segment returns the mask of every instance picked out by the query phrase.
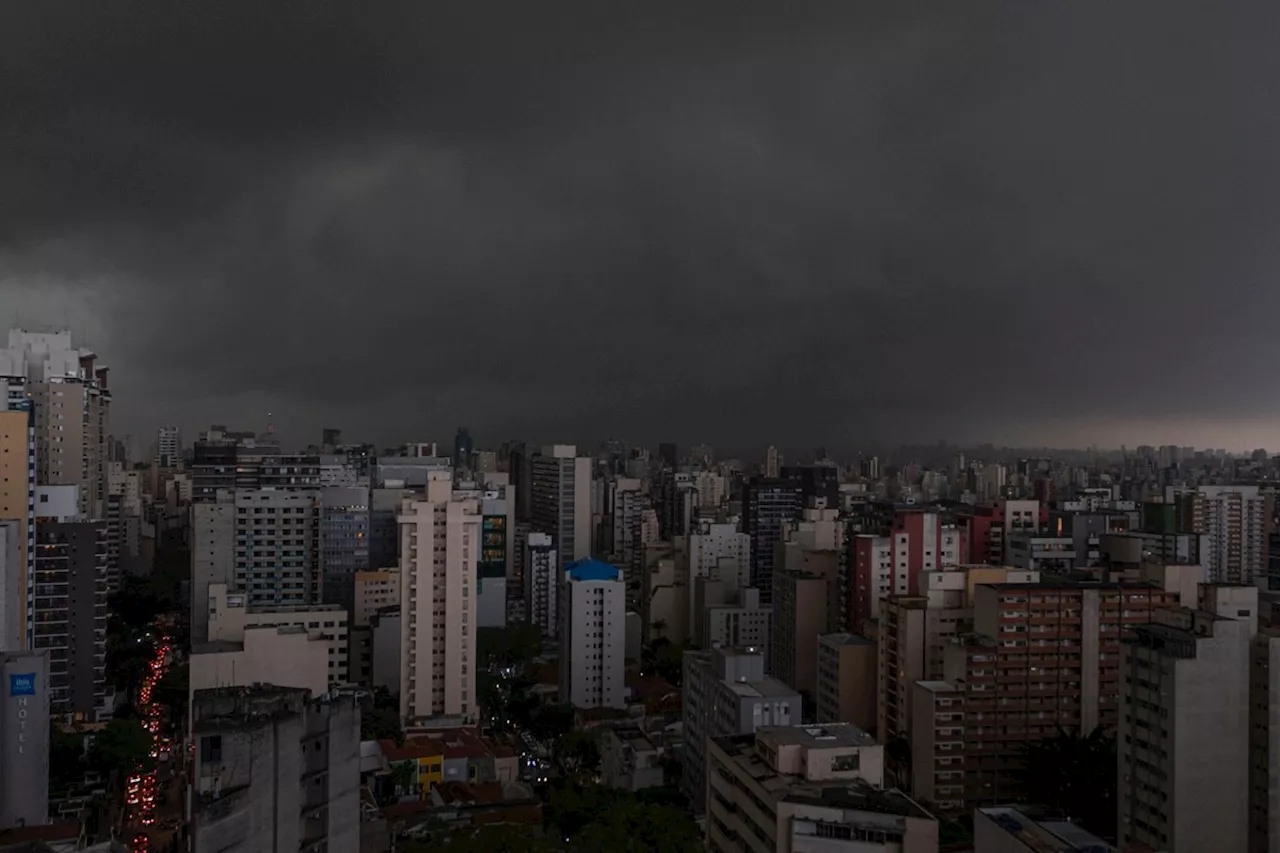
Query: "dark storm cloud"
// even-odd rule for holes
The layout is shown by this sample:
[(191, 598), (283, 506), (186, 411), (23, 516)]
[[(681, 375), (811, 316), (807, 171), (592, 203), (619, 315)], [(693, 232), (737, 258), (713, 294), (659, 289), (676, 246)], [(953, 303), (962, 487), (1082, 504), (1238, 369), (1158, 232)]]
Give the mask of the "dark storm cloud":
[(724, 443), (1029, 436), (1056, 419), (1084, 423), (1271, 414), (1277, 407), (1258, 388), (1279, 348), (1270, 332), (1276, 297), (1277, 60), (1267, 40), (1278, 10), (1260, 5), (1245, 15), (1197, 4), (864, 3), (309, 3), (6, 4), (0, 12), (0, 299), (37, 315), (84, 293), (97, 346), (115, 365), (123, 415), (142, 430), (159, 420), (257, 422), (271, 409), (301, 437), (328, 422), (377, 438), (446, 435), (463, 422), (484, 436), (702, 438)]

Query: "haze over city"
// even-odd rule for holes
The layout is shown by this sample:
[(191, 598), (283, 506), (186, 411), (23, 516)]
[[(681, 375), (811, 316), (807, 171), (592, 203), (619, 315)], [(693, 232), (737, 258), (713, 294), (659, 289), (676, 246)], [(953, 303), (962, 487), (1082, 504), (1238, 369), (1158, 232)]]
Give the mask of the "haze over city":
[(360, 10), (326, 0), (308, 3), (7, 4), (0, 14), (5, 119), (0, 144), (0, 326), (71, 330), (118, 367), (117, 432), (143, 435), (170, 421), (192, 433), (213, 421), (262, 425), (271, 411), (282, 435), (302, 443), (330, 424), (379, 443), (449, 434), (461, 422), (487, 438), (683, 440), (739, 448), (937, 441), (1056, 446), (1171, 444), (1247, 449), (1279, 445), (1265, 366), (1276, 358), (1274, 277), (1277, 120), (1270, 103), (1272, 6), (1206, 17), (1200, 4), (804, 3), (714, 2), (629, 5), (381, 2)]

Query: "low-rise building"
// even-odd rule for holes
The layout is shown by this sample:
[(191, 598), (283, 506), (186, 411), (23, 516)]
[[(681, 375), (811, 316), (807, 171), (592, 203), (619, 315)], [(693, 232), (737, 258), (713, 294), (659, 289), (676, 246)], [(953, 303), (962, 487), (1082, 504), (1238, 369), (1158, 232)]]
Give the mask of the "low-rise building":
[(707, 850), (720, 853), (938, 853), (938, 822), (927, 810), (900, 791), (883, 789), (883, 747), (856, 726), (847, 725), (760, 728), (755, 734), (712, 738), (708, 744), (708, 771)]
[(658, 787), (664, 785), (663, 770), (660, 761), (661, 753), (638, 726), (622, 726), (614, 728), (603, 728), (600, 742), (601, 764), (604, 784), (608, 787), (635, 792), (645, 788)]
[(1059, 816), (1041, 815), (1036, 810), (1022, 806), (1002, 806), (975, 809), (974, 814), (974, 853), (1057, 853), (1061, 851), (1086, 851), (1090, 853), (1115, 853), (1116, 848), (1079, 826)]
[(326, 643), (328, 650), (328, 679), (331, 684), (346, 684), (349, 680), (348, 611), (339, 605), (251, 605), (246, 594), (232, 591), (224, 584), (209, 584), (208, 589), (208, 641), (213, 642), (243, 643), (247, 631), (254, 628), (273, 628), (284, 627), (301, 629)]

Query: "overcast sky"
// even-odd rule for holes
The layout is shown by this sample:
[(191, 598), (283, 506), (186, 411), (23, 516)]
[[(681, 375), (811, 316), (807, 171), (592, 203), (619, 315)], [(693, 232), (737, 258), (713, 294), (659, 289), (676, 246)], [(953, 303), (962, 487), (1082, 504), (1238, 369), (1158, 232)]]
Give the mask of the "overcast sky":
[(856, 446), (864, 440), (1076, 444), (1163, 443), (1276, 448), (1280, 244), (1278, 4), (961, 2), (700, 0), (501, 2), (38, 2), (0, 4), (0, 323), (72, 328), (114, 367), (117, 431), (149, 435), (160, 422), (262, 428), (270, 410), (285, 437), (304, 443), (334, 425), (354, 440), (448, 439), (465, 423), (481, 441), (626, 438), (720, 445)]

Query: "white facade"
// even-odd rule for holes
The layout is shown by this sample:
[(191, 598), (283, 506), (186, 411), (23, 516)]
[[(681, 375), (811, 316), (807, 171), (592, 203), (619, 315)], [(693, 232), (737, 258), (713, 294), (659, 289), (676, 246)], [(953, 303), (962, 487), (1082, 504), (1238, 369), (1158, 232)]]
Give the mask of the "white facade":
[(694, 591), (697, 577), (711, 577), (724, 579), (735, 590), (744, 586), (751, 564), (751, 536), (739, 531), (735, 523), (702, 522), (697, 531), (688, 536), (688, 564), (689, 624), (697, 624), (703, 615), (697, 611), (694, 599)]
[(405, 499), (398, 517), (401, 541), (401, 652), (400, 711), (406, 721), (424, 720), (442, 716), (474, 717), (477, 709), (475, 690), (475, 607), (477, 564), (480, 549), (481, 508), (478, 500), (453, 493), (452, 475), (447, 471), (428, 471), (426, 499)]
[(557, 554), (550, 535), (533, 532), (525, 536), (523, 561), (525, 617), (526, 623), (538, 625), (544, 637), (555, 637), (558, 630), (557, 608), (559, 595), (558, 589), (561, 572)]
[(1202, 853), (1249, 849), (1250, 625), (1246, 619), (1224, 618), (1204, 611), (1181, 608), (1156, 612), (1156, 622), (1135, 627), (1135, 638), (1124, 646), (1120, 669), (1122, 676), (1117, 734), (1118, 766), (1118, 829), (1122, 846), (1144, 844), (1154, 850)]
[(181, 468), (183, 449), (180, 429), (175, 426), (163, 426), (158, 429), (153, 464), (158, 468)]
[(351, 624), (358, 626), (368, 626), (371, 618), (380, 608), (400, 605), (401, 592), (399, 568), (356, 572), (354, 576), (354, 599), (355, 609)]
[[(569, 702), (576, 708), (625, 708), (625, 587), (616, 568), (596, 561), (587, 561), (586, 569), (571, 567), (560, 585), (559, 618), (560, 661), (559, 666), (561, 700)], [(598, 567), (605, 567), (613, 571), (612, 579), (603, 570), (593, 571)]]
[(195, 645), (189, 661), (189, 688), (192, 696), (196, 691), (224, 687), (247, 687), (258, 684), (308, 689), (313, 697), (322, 695), (330, 689), (329, 667), (332, 652), (331, 643), (320, 636), (297, 627), (263, 625), (247, 628), (241, 632), (239, 642), (222, 641)]
[(1201, 514), (1209, 546), (1207, 565), (1210, 581), (1249, 584), (1266, 575), (1268, 556), (1268, 529), (1271, 519), (1271, 495), (1255, 486), (1199, 486), (1197, 511)]
[(141, 472), (134, 470), (125, 470), (122, 462), (109, 462), (107, 494), (112, 495), (117, 495), (121, 497), (121, 510), (124, 515), (131, 516), (141, 516)]

